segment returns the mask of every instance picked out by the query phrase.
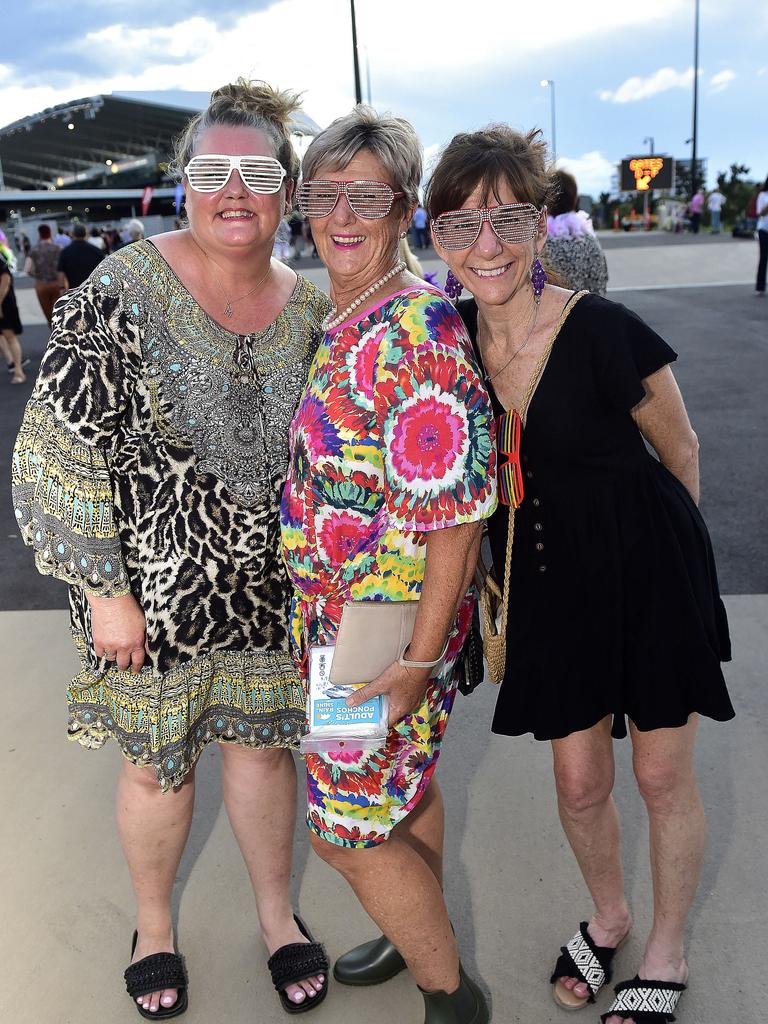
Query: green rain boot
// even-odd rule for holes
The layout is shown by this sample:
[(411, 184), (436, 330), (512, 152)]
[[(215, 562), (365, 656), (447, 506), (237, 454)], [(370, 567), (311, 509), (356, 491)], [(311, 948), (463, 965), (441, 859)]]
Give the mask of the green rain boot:
[(425, 1017), (424, 1024), (488, 1024), (490, 1017), (486, 1000), (481, 990), (465, 973), (460, 966), (460, 984), (456, 991), (450, 994), (443, 991), (431, 992), (422, 991), (425, 1005)]
[(334, 978), (341, 984), (355, 986), (365, 986), (383, 983), (406, 969), (406, 963), (392, 943), (383, 934), (380, 938), (363, 943), (344, 954), (336, 961), (333, 970)]

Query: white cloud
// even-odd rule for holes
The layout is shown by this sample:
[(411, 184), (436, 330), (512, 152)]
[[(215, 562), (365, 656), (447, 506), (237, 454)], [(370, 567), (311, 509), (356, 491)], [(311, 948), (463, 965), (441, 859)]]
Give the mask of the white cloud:
[(688, 88), (692, 85), (694, 72), (692, 66), (684, 71), (678, 71), (670, 67), (665, 67), (658, 70), (646, 78), (636, 76), (628, 78), (616, 90), (603, 90), (599, 92), (599, 98), (604, 101), (621, 104), (640, 101), (674, 88)]
[(611, 177), (616, 173), (616, 163), (609, 160), (597, 149), (584, 154), (580, 157), (559, 157), (557, 161), (558, 167), (571, 173), (576, 179), (580, 193), (589, 194), (596, 198), (603, 191), (609, 191), (611, 184)]
[(737, 77), (736, 72), (731, 69), (725, 69), (711, 76), (710, 83), (710, 93), (719, 93), (726, 89), (731, 82)]
[(760, 68), (759, 68), (757, 73), (758, 77), (762, 77), (766, 75), (768, 75), (768, 66), (764, 66)]
[[(54, 89), (40, 84), (40, 78), (25, 74), (23, 67), (11, 68), (14, 86), (0, 84), (0, 118), (4, 124), (56, 103), (99, 92), (181, 89), (198, 91), (211, 89), (242, 74), (305, 91), (305, 110), (321, 124), (348, 110), (354, 98), (349, 38), (349, 6), (346, 0), (283, 0), (218, 26), (214, 16), (188, 18), (160, 28), (135, 28), (116, 20), (70, 44), (61, 40), (58, 50), (100, 61), (104, 73), (62, 72)], [(428, 42), (418, 47), (418, 76), (412, 81), (416, 93), (427, 87), (430, 98), (448, 75), (453, 90), (472, 92), (472, 74), (497, 73), (501, 84), (512, 65), (536, 81), (557, 66), (558, 50), (572, 52), (580, 41), (610, 40), (617, 33), (646, 30), (673, 23), (687, 8), (689, 0), (669, 0), (663, 5), (616, 4), (614, 0), (582, 0), (578, 19), (572, 18), (568, 0), (553, 0), (546, 33), (541, 30), (540, 10), (534, 5), (509, 4), (509, 0), (483, 0), (483, 24), (493, 28), (483, 33), (482, 45), (468, 45), (453, 14), (457, 5), (443, 0), (418, 0), (418, 24), (428, 27)], [(404, 62), (413, 48), (409, 27), (414, 25), (414, 0), (392, 0), (387, 4), (358, 4), (358, 37), (368, 50), (375, 100), (402, 86)], [(104, 20), (124, 7), (109, 2), (102, 6)]]

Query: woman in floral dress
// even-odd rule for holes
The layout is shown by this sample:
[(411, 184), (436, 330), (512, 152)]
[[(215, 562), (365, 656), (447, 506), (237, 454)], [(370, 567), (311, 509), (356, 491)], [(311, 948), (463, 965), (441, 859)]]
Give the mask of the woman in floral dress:
[[(299, 202), (328, 271), (334, 304), (290, 433), (290, 466), (282, 503), (283, 551), (296, 592), (291, 620), (298, 662), (306, 667), (307, 644), (333, 644), (345, 601), (420, 600), (413, 636), (404, 656), (356, 694), (356, 704), (380, 693), (390, 698), (390, 733), (380, 750), (308, 755), (308, 822), (315, 851), (345, 876), (384, 936), (341, 957), (333, 973), (344, 984), (374, 984), (408, 967), (424, 993), (427, 1024), (480, 1024), (488, 1019), (483, 993), (462, 973), (442, 893), (442, 805), (434, 773), (455, 691), (454, 666), (466, 635), (473, 607), (469, 591), (483, 521), (495, 506), (495, 457), (491, 411), (462, 324), (445, 296), (407, 273), (398, 258), (398, 243), (416, 203), (421, 170), (420, 145), (408, 123), (359, 107), (318, 135), (305, 156)], [(430, 680), (428, 664), (436, 664), (448, 644), (440, 674)]]

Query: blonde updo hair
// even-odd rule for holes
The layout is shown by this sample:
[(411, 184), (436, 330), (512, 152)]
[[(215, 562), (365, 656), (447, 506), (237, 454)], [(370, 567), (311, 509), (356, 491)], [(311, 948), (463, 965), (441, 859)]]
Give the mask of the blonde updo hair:
[(212, 93), (208, 107), (191, 119), (175, 143), (172, 170), (180, 180), (183, 176), (183, 170), (193, 155), (199, 136), (208, 128), (224, 125), (252, 128), (260, 131), (273, 142), (276, 158), (284, 168), (289, 179), (296, 180), (299, 170), (299, 161), (290, 139), (290, 127), (293, 113), (300, 108), (300, 94), (287, 90), (278, 90), (262, 81), (253, 81), (240, 77), (236, 82), (223, 86)]

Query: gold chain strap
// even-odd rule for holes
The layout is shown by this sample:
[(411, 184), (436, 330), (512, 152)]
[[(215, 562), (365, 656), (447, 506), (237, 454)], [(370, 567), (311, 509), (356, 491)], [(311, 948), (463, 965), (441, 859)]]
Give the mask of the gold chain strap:
[[(504, 677), (506, 666), (506, 631), (507, 627), (515, 517), (515, 507), (510, 503), (503, 586), (500, 592), (489, 572), (486, 577), (480, 595), (480, 604), (484, 651), (491, 681), (498, 684)], [(536, 365), (530, 379), (519, 410), (521, 422), (525, 424), (529, 406), (548, 360), (555, 341), (572, 308), (588, 292), (582, 291), (571, 296), (562, 311), (553, 332)], [(497, 628), (494, 604), (500, 611), (500, 620)]]

